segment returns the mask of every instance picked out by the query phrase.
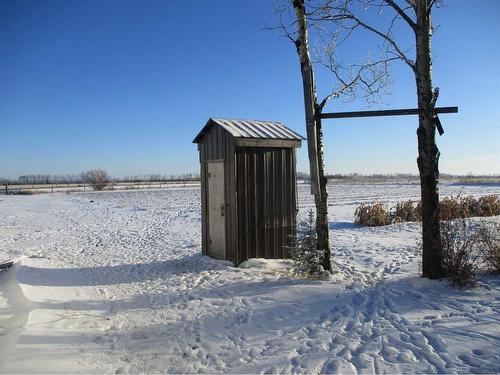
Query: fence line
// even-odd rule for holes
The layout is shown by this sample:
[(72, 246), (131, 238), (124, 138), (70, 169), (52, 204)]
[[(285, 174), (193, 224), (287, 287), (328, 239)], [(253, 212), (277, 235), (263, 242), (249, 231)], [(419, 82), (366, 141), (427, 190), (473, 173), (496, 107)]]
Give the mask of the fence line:
[[(42, 193), (62, 193), (94, 191), (93, 190), (90, 185), (85, 183), (58, 183), (56, 184), (1, 184), (2, 188), (0, 190), (0, 195), (16, 195)], [(115, 190), (132, 190), (157, 189), (177, 187), (198, 186), (200, 184), (199, 180), (178, 180), (174, 181), (150, 181), (128, 182), (113, 182), (107, 185), (104, 189), (104, 191)]]

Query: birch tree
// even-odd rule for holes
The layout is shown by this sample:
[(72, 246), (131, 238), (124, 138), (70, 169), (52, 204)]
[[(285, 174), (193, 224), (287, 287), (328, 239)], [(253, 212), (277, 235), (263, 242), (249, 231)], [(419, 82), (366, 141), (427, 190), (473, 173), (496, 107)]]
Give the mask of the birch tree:
[(292, 0), (293, 7), (296, 15), (297, 33), (297, 37), (294, 41), (299, 58), (303, 85), (305, 113), (311, 181), (312, 192), (315, 196), (316, 216), (316, 228), (318, 241), (318, 248), (323, 251), (322, 267), (327, 271), (332, 271), (331, 260), (331, 253), (329, 239), (328, 216), (327, 191), (326, 189), (327, 181), (324, 171), (323, 152), (323, 137), (319, 115), (320, 109), (317, 102), (316, 86), (314, 79), (314, 73), (310, 55), (309, 47), (307, 21), (304, 4), (304, 0)]
[[(440, 4), (440, 0), (327, 0), (316, 5), (309, 18), (315, 22), (333, 23), (339, 30), (344, 30), (347, 39), (355, 30), (362, 30), (373, 34), (380, 38), (382, 50), (389, 59), (402, 61), (409, 67), (414, 76), (416, 85), (419, 122), (417, 130), (418, 150), (417, 163), (420, 177), (422, 208), (423, 277), (438, 278), (443, 277), (442, 262), (442, 250), (440, 233), (438, 184), (439, 174), (438, 164), (440, 155), (435, 139), (436, 128), (439, 124), (435, 111), (435, 107), (439, 93), (439, 89), (433, 87), (432, 78), (432, 69), (431, 46), (433, 30), (431, 18), (432, 9)], [(399, 22), (403, 25), (413, 34), (414, 40), (410, 48), (404, 48), (394, 35), (394, 31)], [(379, 14), (392, 13), (385, 28), (378, 27), (363, 18), (371, 10), (375, 10)], [(414, 57), (409, 55), (410, 50), (414, 50)]]
[[(268, 29), (280, 29), (285, 37), (294, 43), (299, 58), (303, 89), (308, 151), (311, 181), (311, 192), (315, 197), (316, 219), (316, 226), (318, 249), (323, 251), (322, 267), (327, 271), (332, 272), (328, 219), (328, 203), (327, 180), (325, 171), (321, 114), (326, 104), (334, 99), (346, 97), (353, 101), (359, 94), (367, 100), (378, 96), (390, 82), (387, 70), (388, 64), (395, 57), (385, 57), (375, 61), (369, 60), (362, 63), (352, 64), (345, 66), (337, 61), (336, 50), (337, 46), (342, 43), (335, 31), (319, 27), (325, 21), (321, 19), (323, 11), (317, 7), (311, 7), (311, 11), (306, 8), (305, 0), (291, 0), (293, 15), (290, 20), (286, 21), (284, 16), (289, 8), (285, 7), (277, 8), (280, 15), (280, 25)], [(320, 102), (318, 99), (313, 62), (309, 45), (309, 38), (308, 31), (312, 26), (324, 42), (316, 62), (333, 73), (333, 81), (331, 90)]]

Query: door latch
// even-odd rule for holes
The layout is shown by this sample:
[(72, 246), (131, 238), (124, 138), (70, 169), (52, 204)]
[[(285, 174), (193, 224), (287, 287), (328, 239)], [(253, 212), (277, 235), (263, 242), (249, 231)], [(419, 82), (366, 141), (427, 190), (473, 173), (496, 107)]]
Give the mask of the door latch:
[(225, 212), (225, 206), (223, 203), (221, 206), (221, 216), (224, 216)]

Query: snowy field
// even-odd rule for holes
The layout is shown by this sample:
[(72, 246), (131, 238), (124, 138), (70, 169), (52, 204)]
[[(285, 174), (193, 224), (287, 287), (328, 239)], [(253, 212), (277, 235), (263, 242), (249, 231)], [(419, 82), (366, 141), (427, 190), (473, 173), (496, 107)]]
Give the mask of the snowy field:
[[(391, 203), (419, 197), (418, 185), (336, 185), (330, 186), (330, 223), (334, 265), (339, 272), (328, 281), (294, 280), (286, 273), (285, 262), (252, 260), (245, 269), (200, 255), (200, 188), (0, 197), (0, 261), (14, 257), (20, 259), (13, 268), (0, 272), (0, 372), (100, 372), (112, 373), (149, 372), (196, 373), (500, 373), (500, 278), (482, 274), (475, 290), (452, 289), (445, 281), (431, 281), (419, 278), (419, 256), (416, 243), (420, 235), (419, 223), (408, 223), (375, 228), (356, 228), (353, 223), (353, 212), (359, 203), (377, 200)], [(475, 195), (500, 194), (500, 187), (466, 186), (441, 186), (441, 195), (462, 193)], [(314, 204), (306, 185), (299, 185), (300, 217)]]

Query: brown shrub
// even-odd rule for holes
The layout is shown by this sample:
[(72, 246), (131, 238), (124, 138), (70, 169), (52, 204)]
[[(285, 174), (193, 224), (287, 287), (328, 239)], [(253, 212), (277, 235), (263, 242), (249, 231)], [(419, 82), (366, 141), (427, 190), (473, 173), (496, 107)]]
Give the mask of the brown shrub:
[(500, 215), (500, 200), (498, 196), (492, 195), (481, 197), (477, 199), (470, 195), (463, 197), (447, 197), (440, 203), (441, 211), (441, 220), (450, 220), (459, 218), (480, 217)]
[(414, 202), (410, 200), (403, 202), (398, 202), (391, 212), (391, 222), (396, 223), (406, 222), (411, 221), (420, 221), (417, 211), (416, 207), (414, 206)]
[(478, 247), (479, 243), (478, 234), (471, 224), (463, 219), (449, 221), (441, 221), (441, 228), (442, 258), (442, 264), (445, 275), (452, 284), (457, 286), (464, 287), (474, 286), (476, 274), (479, 264), (479, 256)]
[(381, 226), (390, 224), (391, 222), (390, 214), (386, 205), (381, 203), (376, 203), (370, 204), (362, 204), (356, 209), (355, 214), (355, 223), (360, 225), (367, 226)]
[(460, 213), (461, 209), (460, 201), (458, 197), (454, 197), (445, 197), (440, 203), (440, 216), (441, 220), (450, 220), (455, 219), (461, 217)]
[(94, 190), (99, 191), (103, 190), (109, 183), (109, 178), (107, 172), (101, 169), (93, 169), (95, 170), (90, 170), (84, 173), (83, 175), (84, 179)]
[(423, 209), (422, 202), (420, 199), (417, 204), (415, 209), (415, 213), (418, 220), (418, 221), (422, 221), (422, 217)]
[(485, 196), (478, 199), (477, 203), (477, 211), (475, 216), (493, 216), (500, 215), (500, 200), (498, 196), (494, 195), (488, 195), (490, 196)]
[(496, 273), (500, 273), (500, 223), (484, 222), (479, 227), (478, 234), (479, 248), (484, 262), (492, 271)]
[(457, 213), (459, 216), (455, 217), (466, 218), (476, 216), (480, 216), (475, 214), (478, 212), (478, 204), (476, 200), (471, 196), (469, 194), (469, 196), (453, 198), (457, 201), (459, 200), (459, 209)]

